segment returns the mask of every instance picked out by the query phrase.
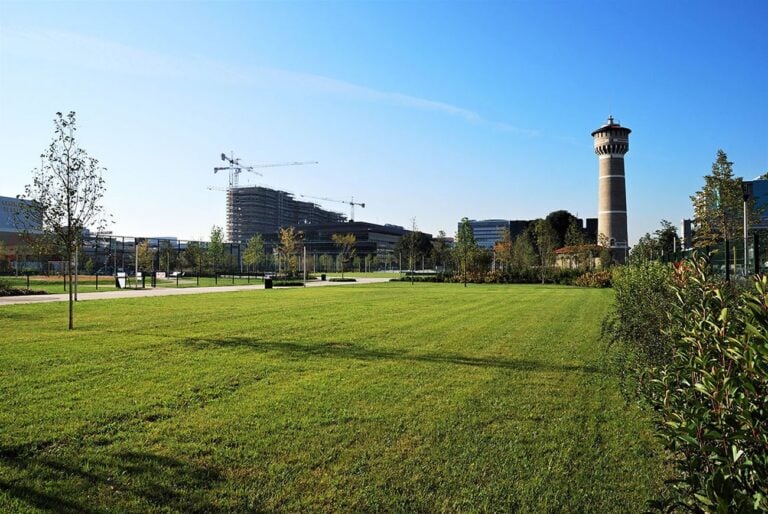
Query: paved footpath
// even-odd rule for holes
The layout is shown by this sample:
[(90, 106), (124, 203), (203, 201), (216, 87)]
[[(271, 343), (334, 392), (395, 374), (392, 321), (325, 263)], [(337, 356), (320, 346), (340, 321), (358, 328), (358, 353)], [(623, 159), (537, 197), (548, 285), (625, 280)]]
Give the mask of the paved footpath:
[[(141, 289), (127, 289), (114, 291), (81, 293), (78, 294), (78, 301), (102, 300), (107, 299), (168, 296), (211, 293), (219, 293), (265, 289), (263, 285), (200, 287), (173, 288), (168, 287)], [(6, 305), (69, 301), (68, 293), (55, 294), (0, 297), (0, 306)], [(310, 287), (336, 286), (388, 282), (389, 278), (356, 278), (356, 282), (309, 281), (305, 286)], [(289, 288), (295, 289), (296, 285)], [(279, 287), (275, 289), (283, 289)]]

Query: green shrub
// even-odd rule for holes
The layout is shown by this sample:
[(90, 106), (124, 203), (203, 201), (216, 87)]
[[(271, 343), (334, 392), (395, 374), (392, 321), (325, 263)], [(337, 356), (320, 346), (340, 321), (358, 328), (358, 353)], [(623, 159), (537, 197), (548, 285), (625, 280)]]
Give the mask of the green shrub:
[(347, 277), (343, 278), (337, 277), (333, 277), (335, 278), (329, 278), (328, 281), (331, 282), (356, 282), (356, 279), (354, 278)]
[(406, 274), (406, 276), (394, 278), (390, 279), (391, 282), (411, 282), (413, 279), (413, 282), (423, 282), (436, 283), (451, 282), (451, 276), (443, 272), (438, 272), (438, 273), (427, 275), (422, 275), (414, 274), (412, 277), (410, 274)]
[(611, 287), (612, 283), (612, 272), (609, 270), (602, 270), (598, 271), (588, 271), (575, 278), (574, 285), (581, 287), (598, 288), (604, 288)]
[(671, 363), (658, 371), (648, 390), (649, 401), (661, 413), (660, 432), (667, 448), (673, 454), (680, 481), (675, 483), (676, 500), (695, 511), (742, 512), (768, 512), (768, 276), (753, 280), (753, 291), (742, 292), (712, 277), (707, 263), (700, 258), (678, 268), (673, 288), (676, 292), (677, 304), (671, 315), (669, 334), (674, 338), (674, 355)]
[(666, 510), (683, 509), (694, 512), (768, 512), (768, 330), (768, 277), (754, 278), (749, 290), (726, 283), (712, 273), (706, 259), (696, 258), (672, 267), (655, 263), (642, 263), (615, 269), (613, 277), (616, 299), (613, 311), (604, 324), (605, 332), (620, 349), (618, 361), (624, 373), (635, 375), (640, 395), (657, 413), (657, 431), (665, 446), (676, 474), (667, 495), (655, 505)]
[(304, 286), (304, 282), (300, 280), (293, 280), (282, 279), (273, 281), (273, 286), (278, 287), (278, 286), (283, 287)]
[(671, 288), (673, 272), (672, 266), (652, 261), (613, 268), (611, 280), (615, 295), (613, 310), (603, 323), (603, 334), (621, 349), (623, 359), (638, 363), (629, 365), (643, 368), (667, 363), (671, 361), (673, 344), (671, 335), (665, 333), (670, 323), (669, 315), (675, 304), (675, 293)]
[(0, 297), (9, 296), (39, 295), (48, 294), (46, 291), (39, 290), (35, 290), (23, 288), (18, 288), (13, 286), (10, 281), (0, 278)]

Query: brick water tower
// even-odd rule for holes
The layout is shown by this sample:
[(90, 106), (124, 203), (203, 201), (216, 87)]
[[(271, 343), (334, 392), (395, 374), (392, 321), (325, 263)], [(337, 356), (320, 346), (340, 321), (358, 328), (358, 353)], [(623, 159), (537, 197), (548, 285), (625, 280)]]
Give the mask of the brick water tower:
[(624, 263), (628, 252), (628, 238), (624, 156), (629, 151), (629, 135), (631, 130), (614, 121), (613, 117), (609, 116), (607, 123), (591, 133), (594, 139), (594, 148), (599, 160), (598, 239), (598, 243), (606, 242), (612, 251), (614, 262)]

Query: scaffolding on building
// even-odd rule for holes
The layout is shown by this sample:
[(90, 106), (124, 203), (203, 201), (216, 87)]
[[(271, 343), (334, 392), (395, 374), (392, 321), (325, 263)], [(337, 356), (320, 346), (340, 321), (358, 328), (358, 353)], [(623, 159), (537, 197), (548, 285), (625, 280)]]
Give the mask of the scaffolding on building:
[(227, 215), (226, 224), (228, 240), (237, 243), (245, 243), (253, 236), (257, 234), (275, 234), (282, 228), (291, 226), (299, 228), (303, 225), (334, 223), (342, 223), (346, 221), (346, 217), (340, 213), (326, 210), (312, 202), (296, 200), (293, 194), (283, 191), (259, 186), (231, 188), (227, 190)]

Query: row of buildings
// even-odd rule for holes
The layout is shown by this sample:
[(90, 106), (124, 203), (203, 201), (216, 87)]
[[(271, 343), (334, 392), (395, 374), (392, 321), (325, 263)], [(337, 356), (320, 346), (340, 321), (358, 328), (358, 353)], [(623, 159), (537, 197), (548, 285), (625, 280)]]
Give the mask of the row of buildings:
[[(476, 242), (481, 248), (492, 249), (500, 239), (502, 234), (505, 230), (509, 230), (511, 238), (514, 239), (525, 231), (533, 220), (518, 220), (488, 219), (486, 220), (469, 220)], [(578, 224), (586, 242), (597, 242), (597, 218), (588, 218), (585, 220), (581, 219), (577, 219)]]
[[(354, 234), (357, 240), (356, 253), (361, 258), (393, 256), (398, 241), (409, 231), (400, 226), (387, 224), (383, 225), (349, 220), (341, 213), (324, 209), (315, 203), (296, 199), (291, 193), (259, 186), (236, 187), (227, 188), (226, 205), (226, 229), (229, 253), (240, 260), (247, 243), (254, 235), (261, 234), (268, 254), (273, 252), (279, 243), (280, 228), (293, 227), (302, 233), (304, 247), (312, 254), (334, 254), (337, 250), (332, 238), (334, 234)], [(611, 248), (614, 261), (623, 262), (629, 254), (624, 156), (629, 150), (629, 130), (610, 117), (607, 122), (591, 133), (598, 162), (598, 217), (578, 221), (586, 241), (601, 242)], [(120, 267), (139, 242), (146, 241), (155, 248), (173, 246), (179, 253), (190, 243), (171, 237), (128, 237), (100, 234), (93, 246), (98, 264), (112, 262), (111, 269)], [(18, 269), (19, 255), (26, 243), (19, 235), (14, 216), (21, 200), (0, 196), (0, 248), (5, 255), (0, 255), (0, 262), (14, 260)], [(513, 238), (525, 231), (531, 221), (519, 220), (490, 219), (486, 220), (470, 220), (477, 243), (484, 248), (491, 249), (507, 229)], [(768, 229), (768, 180), (746, 181), (745, 195), (753, 199), (758, 209), (764, 209), (762, 219), (749, 230)], [(693, 238), (692, 225), (689, 220), (684, 220), (680, 231), (684, 249), (691, 248)], [(752, 254), (758, 254), (759, 240), (755, 239)]]
[[(279, 246), (279, 229), (292, 227), (301, 233), (302, 246), (310, 257), (315, 258), (324, 255), (336, 255), (339, 249), (331, 237), (335, 234), (353, 234), (357, 241), (355, 247), (356, 255), (361, 261), (383, 263), (397, 267), (401, 256), (395, 254), (397, 243), (409, 231), (401, 226), (389, 224), (383, 225), (358, 221), (349, 221), (340, 213), (324, 210), (314, 203), (296, 200), (291, 193), (262, 187), (245, 187), (228, 190), (227, 241), (224, 246), (224, 255), (229, 257), (228, 261), (237, 263), (236, 269), (242, 269), (242, 260), (248, 241), (256, 234), (261, 235), (269, 262)], [(183, 240), (176, 237), (158, 236), (123, 236), (109, 232), (97, 234), (85, 233), (81, 261), (90, 260), (95, 271), (111, 273), (117, 270), (132, 270), (135, 266), (137, 246), (144, 243), (156, 254), (156, 269), (164, 269), (160, 253), (169, 251), (178, 256), (193, 244), (206, 248), (208, 242)], [(27, 228), (33, 237), (23, 237), (18, 228), (18, 213), (22, 208), (22, 200), (0, 196), (0, 272), (9, 271), (20, 272), (25, 269), (57, 271), (61, 269), (61, 256), (52, 253), (44, 255), (31, 243), (36, 232), (42, 232), (42, 226)]]

